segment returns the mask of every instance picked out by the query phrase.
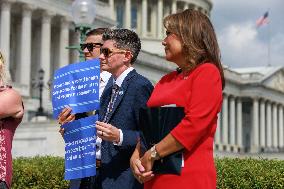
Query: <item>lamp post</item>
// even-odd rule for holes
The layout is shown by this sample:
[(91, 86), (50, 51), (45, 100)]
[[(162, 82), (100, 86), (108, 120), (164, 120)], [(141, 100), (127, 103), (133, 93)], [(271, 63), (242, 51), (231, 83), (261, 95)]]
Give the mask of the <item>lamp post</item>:
[(35, 86), (39, 88), (39, 107), (36, 113), (36, 116), (45, 116), (44, 111), (44, 109), (42, 105), (42, 95), (44, 84), (44, 75), (45, 71), (41, 68), (38, 72), (38, 80), (35, 85)]
[[(87, 31), (92, 28), (92, 24), (95, 18), (96, 14), (95, 6), (96, 0), (76, 0), (72, 3), (72, 7), (71, 10), (73, 19), (75, 23), (75, 31), (79, 31), (80, 33), (80, 44), (82, 44), (84, 42)], [(78, 46), (70, 46), (65, 48), (70, 49), (75, 49), (79, 51), (79, 59), (80, 61), (84, 61), (85, 60), (83, 52), (80, 47), (80, 45), (76, 45)]]

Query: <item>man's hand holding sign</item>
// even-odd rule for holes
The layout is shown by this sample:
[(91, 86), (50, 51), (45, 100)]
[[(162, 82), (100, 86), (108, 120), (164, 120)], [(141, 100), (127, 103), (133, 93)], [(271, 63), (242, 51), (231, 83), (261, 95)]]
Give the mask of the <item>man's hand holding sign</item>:
[(65, 144), (65, 178), (67, 180), (92, 176), (96, 174), (96, 132), (95, 123), (98, 119), (97, 115), (88, 117), (83, 119), (75, 120), (75, 113), (87, 112), (99, 109), (99, 92), (100, 64), (98, 59), (95, 59), (69, 65), (59, 69), (55, 72), (53, 85), (52, 98), (54, 118), (58, 118), (59, 124), (61, 124), (60, 132), (64, 138)]

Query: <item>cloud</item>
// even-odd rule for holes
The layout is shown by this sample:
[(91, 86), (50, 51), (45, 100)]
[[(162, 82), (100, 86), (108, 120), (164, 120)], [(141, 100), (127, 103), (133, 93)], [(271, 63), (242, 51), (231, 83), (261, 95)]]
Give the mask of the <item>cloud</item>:
[[(211, 19), (215, 27), (222, 55), (222, 63), (231, 67), (241, 67), (264, 66), (269, 63), (276, 66), (280, 65), (284, 66), (284, 56), (283, 52), (284, 46), (284, 26), (282, 22), (284, 14), (283, 10), (284, 4), (284, 0), (273, 0), (275, 1), (265, 0), (261, 1), (257, 0), (249, 0), (251, 1), (243, 0), (234, 1), (222, 0), (214, 0), (212, 15)], [(270, 21), (269, 26), (263, 26), (257, 29), (255, 26), (255, 21), (269, 9), (269, 19)], [(268, 48), (270, 47), (270, 59), (268, 62)], [(269, 37), (270, 35), (270, 46), (269, 46)]]
[(224, 64), (230, 67), (248, 67), (266, 65), (268, 62), (268, 47), (266, 43), (258, 38), (258, 32), (253, 22), (245, 22), (247, 23), (232, 24), (225, 28), (220, 32), (219, 39), (219, 43), (221, 50), (222, 56), (222, 60)]
[(284, 34), (282, 33), (283, 34), (278, 34), (272, 38), (270, 43), (271, 45), (271, 50), (272, 54), (271, 59), (272, 65), (280, 65), (284, 66), (284, 55), (283, 51), (284, 47)]
[(257, 33), (256, 31), (253, 27), (251, 23), (247, 23), (243, 25), (235, 25), (237, 24), (231, 25), (223, 31), (225, 32), (221, 32), (225, 34), (226, 35), (221, 35), (222, 42), (227, 44), (237, 50), (243, 49), (242, 48), (243, 46), (248, 44), (252, 42), (253, 41), (255, 41)]

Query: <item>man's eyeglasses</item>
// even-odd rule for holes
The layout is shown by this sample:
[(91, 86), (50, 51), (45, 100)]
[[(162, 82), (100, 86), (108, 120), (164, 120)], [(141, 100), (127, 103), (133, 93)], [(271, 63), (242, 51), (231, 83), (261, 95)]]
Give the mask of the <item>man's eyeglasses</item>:
[(83, 43), (85, 44), (80, 44), (81, 48), (81, 49), (83, 52), (86, 47), (90, 53), (91, 52), (92, 52), (94, 47), (98, 47), (99, 48), (104, 44), (100, 43)]
[(100, 54), (104, 54), (104, 55), (106, 58), (110, 56), (111, 54), (120, 53), (122, 54), (128, 52), (125, 50), (112, 50), (108, 48), (101, 48), (100, 50)]

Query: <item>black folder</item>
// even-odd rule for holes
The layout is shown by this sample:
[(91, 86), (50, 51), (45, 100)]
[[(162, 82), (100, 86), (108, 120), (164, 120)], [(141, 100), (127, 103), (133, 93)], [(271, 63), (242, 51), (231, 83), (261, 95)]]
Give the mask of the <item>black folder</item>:
[[(140, 109), (139, 114), (139, 129), (143, 132), (142, 138), (145, 144), (147, 149), (149, 149), (155, 144), (162, 140), (185, 116), (183, 107), (154, 107), (150, 108), (146, 108)], [(182, 159), (182, 150), (177, 152), (176, 152), (154, 162), (153, 171), (154, 173), (163, 174), (173, 174), (180, 175), (181, 171)]]

